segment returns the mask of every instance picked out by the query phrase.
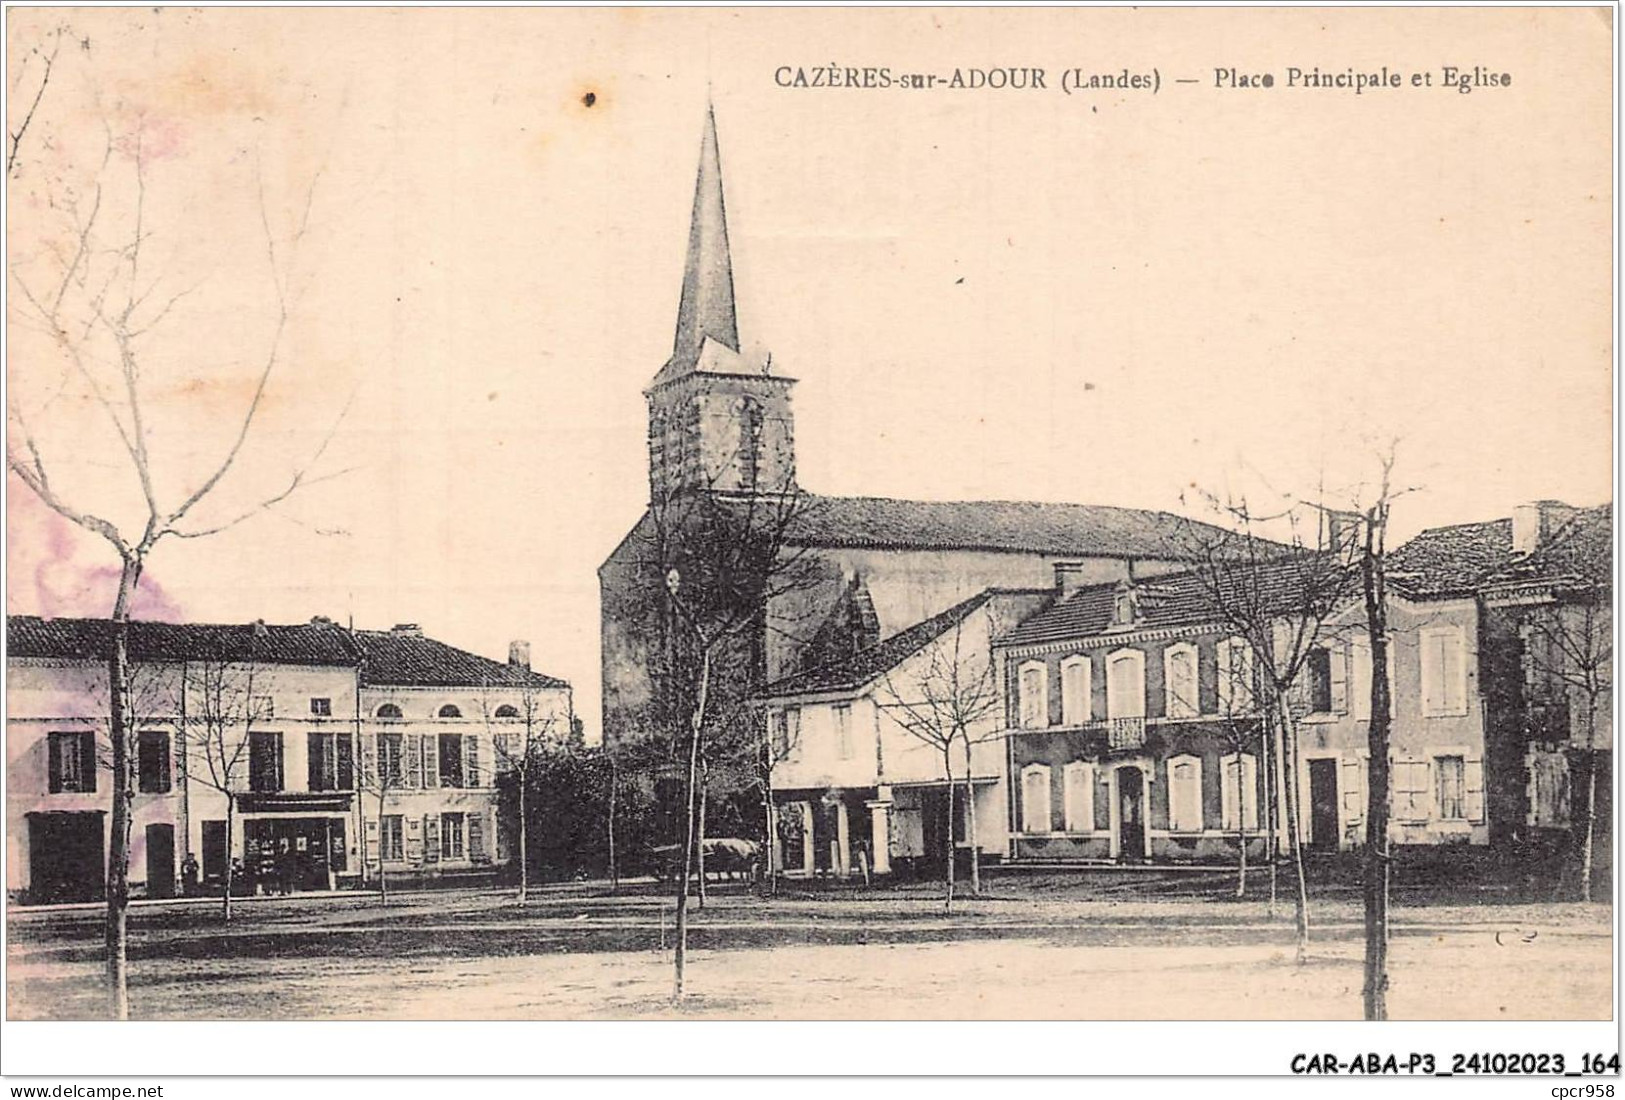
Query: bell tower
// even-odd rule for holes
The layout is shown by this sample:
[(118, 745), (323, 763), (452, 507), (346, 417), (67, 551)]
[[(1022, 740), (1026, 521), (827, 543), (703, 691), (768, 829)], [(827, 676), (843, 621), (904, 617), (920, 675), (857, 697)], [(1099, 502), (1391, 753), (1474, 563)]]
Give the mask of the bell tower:
[(795, 380), (772, 374), (770, 354), (758, 361), (741, 350), (714, 109), (708, 104), (701, 145), (687, 252), (672, 355), (645, 391), (648, 407), (651, 500), (657, 501), (684, 492), (777, 493), (794, 486), (795, 469), (790, 390)]

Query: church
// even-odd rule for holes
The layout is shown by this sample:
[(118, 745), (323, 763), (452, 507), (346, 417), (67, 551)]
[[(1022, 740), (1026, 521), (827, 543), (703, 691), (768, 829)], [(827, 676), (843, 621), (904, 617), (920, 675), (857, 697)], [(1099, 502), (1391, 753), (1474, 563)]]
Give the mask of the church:
[[(1178, 547), (1192, 522), (1163, 512), (1097, 505), (999, 501), (927, 501), (820, 495), (797, 482), (792, 378), (742, 350), (729, 243), (722, 161), (714, 111), (704, 121), (673, 350), (645, 390), (648, 412), (649, 503), (642, 517), (600, 567), (604, 743), (660, 786), (665, 775), (667, 824), (681, 821), (670, 794), (686, 761), (686, 724), (694, 709), (694, 676), (676, 674), (682, 649), (706, 631), (729, 634), (725, 659), (712, 660), (706, 722), (725, 723), (745, 713), (767, 686), (872, 656), (877, 648), (960, 609), (956, 622), (972, 621), (968, 605), (985, 614), (988, 592), (1003, 613), (1032, 614), (1063, 589), (1154, 577), (1189, 567)], [(769, 748), (764, 766), (712, 780), (723, 792), (705, 813), (709, 835), (763, 836), (769, 815), (747, 807), (795, 805), (790, 819), (803, 821), (808, 867), (843, 860), (854, 844), (825, 845), (821, 836), (884, 820), (886, 794), (871, 778), (857, 790), (800, 766), (785, 789), (786, 772)], [(718, 516), (743, 517), (765, 533), (770, 555), (790, 582), (758, 584), (747, 594), (697, 590), (717, 558), (735, 551), (742, 539), (715, 537)], [(1004, 765), (995, 751), (977, 769), (975, 811), (999, 853), (1007, 817)], [(700, 605), (731, 608), (726, 627), (694, 610)], [(946, 781), (918, 775), (922, 789)]]

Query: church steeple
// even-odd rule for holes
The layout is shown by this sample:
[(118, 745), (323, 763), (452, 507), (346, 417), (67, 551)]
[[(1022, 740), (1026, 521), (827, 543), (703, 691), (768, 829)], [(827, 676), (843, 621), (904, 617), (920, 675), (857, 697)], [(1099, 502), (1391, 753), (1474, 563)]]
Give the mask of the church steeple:
[(683, 282), (672, 358), (657, 382), (697, 364), (707, 337), (737, 353), (740, 348), (720, 157), (714, 109), (708, 102), (700, 150)]

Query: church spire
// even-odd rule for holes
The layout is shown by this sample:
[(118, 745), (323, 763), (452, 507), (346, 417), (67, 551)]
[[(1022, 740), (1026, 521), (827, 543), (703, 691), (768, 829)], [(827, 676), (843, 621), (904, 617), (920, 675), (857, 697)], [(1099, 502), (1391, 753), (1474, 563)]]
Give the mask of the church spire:
[(706, 336), (736, 352), (740, 351), (718, 141), (713, 107), (708, 101), (695, 189), (687, 255), (672, 360), (668, 367), (691, 368), (698, 359)]

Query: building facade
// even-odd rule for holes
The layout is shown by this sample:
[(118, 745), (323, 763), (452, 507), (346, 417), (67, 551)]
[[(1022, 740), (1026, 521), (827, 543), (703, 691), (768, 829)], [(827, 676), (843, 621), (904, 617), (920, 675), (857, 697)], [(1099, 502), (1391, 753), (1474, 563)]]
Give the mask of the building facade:
[[(135, 890), (150, 897), (222, 890), (229, 867), (238, 893), (330, 889), (370, 883), (380, 868), (424, 876), (492, 871), (507, 859), (506, 835), (497, 817), (497, 777), (528, 733), (568, 730), (569, 685), (530, 670), (522, 645), (502, 665), (424, 637), (415, 627), (356, 632), (320, 618), (300, 625), (130, 624), (131, 692), (137, 749), (130, 879)], [(8, 618), (8, 895), (35, 903), (93, 900), (104, 891), (112, 801), (105, 659), (111, 634), (107, 620)]]

